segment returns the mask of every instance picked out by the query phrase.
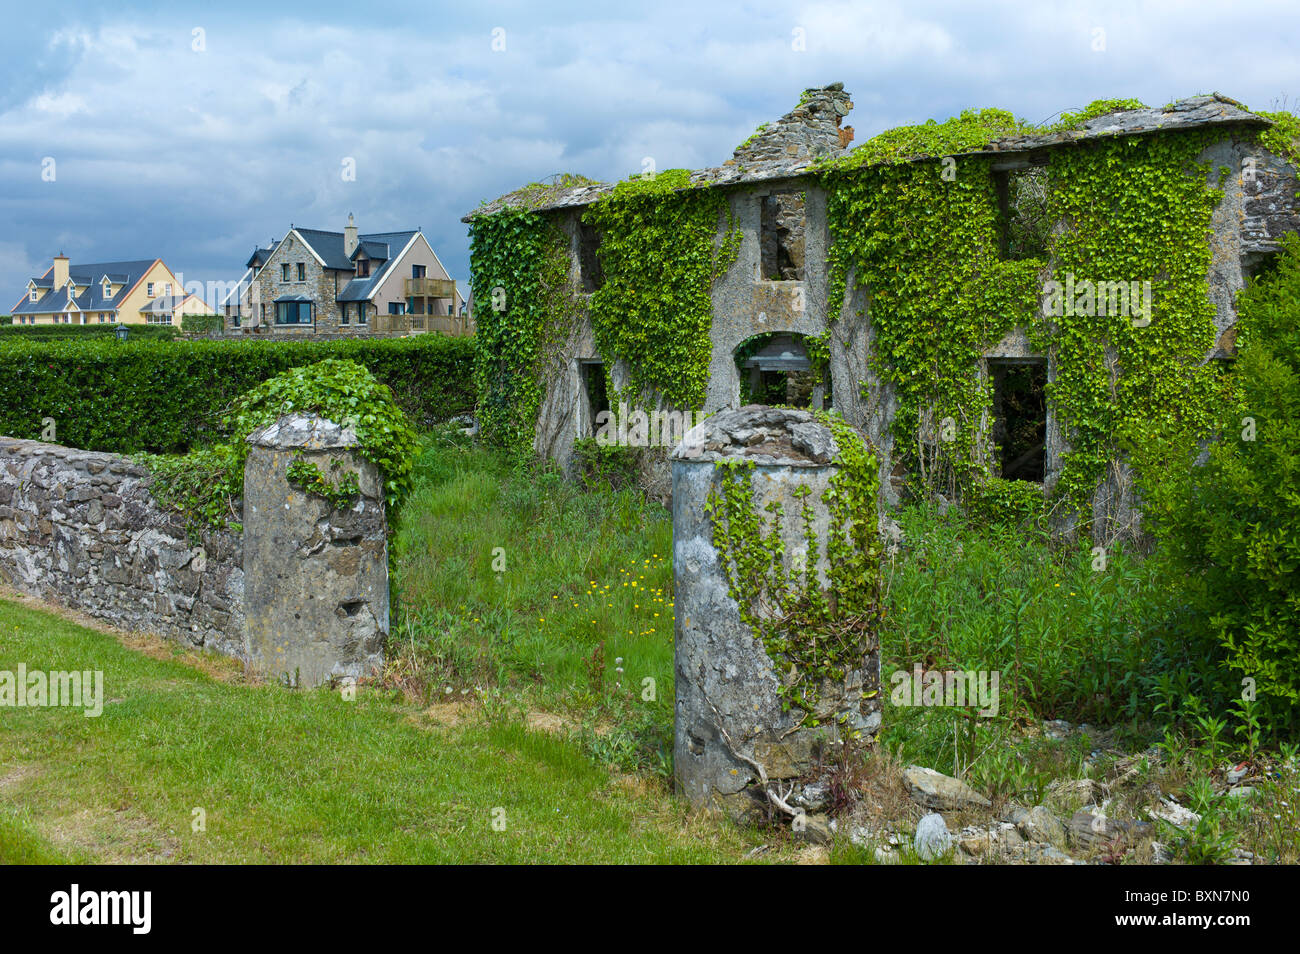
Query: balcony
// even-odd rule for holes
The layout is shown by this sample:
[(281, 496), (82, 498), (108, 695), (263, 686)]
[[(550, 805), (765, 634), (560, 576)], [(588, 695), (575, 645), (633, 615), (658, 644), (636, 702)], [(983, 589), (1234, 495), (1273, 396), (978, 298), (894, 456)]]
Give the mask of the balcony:
[(426, 298), (432, 298), (453, 299), (455, 295), (455, 281), (448, 279), (418, 278), (405, 278), (404, 283), (404, 297), (409, 298), (421, 297)]

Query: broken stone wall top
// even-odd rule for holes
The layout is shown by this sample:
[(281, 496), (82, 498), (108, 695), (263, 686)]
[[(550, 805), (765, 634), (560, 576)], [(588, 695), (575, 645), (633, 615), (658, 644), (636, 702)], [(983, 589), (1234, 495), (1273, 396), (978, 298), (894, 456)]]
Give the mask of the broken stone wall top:
[[(838, 110), (853, 105), (839, 83), (808, 92), (796, 108), (736, 150), (736, 157), (720, 166), (691, 172), (689, 188), (720, 187), (792, 178), (816, 172), (819, 162), (839, 152), (838, 121), (844, 117)], [(1266, 118), (1250, 111), (1231, 98), (1216, 93), (1187, 98), (1165, 106), (1116, 111), (1092, 118), (1071, 129), (1006, 137), (962, 155), (999, 154), (1021, 154), (1117, 136), (1142, 135), (1209, 127), (1263, 127), (1273, 124)], [(615, 185), (565, 176), (554, 185), (525, 187), (486, 203), (462, 218), (463, 223), (510, 209), (539, 211), (584, 207), (612, 192)], [(815, 154), (814, 147), (829, 143), (834, 133), (834, 148), (824, 155)], [(797, 132), (794, 124), (804, 122), (806, 132)]]
[(708, 418), (690, 430), (672, 456), (674, 460), (712, 462), (740, 457), (759, 465), (805, 467), (818, 467), (833, 463), (840, 450), (829, 427), (817, 420), (810, 411), (759, 405), (747, 405), (738, 409), (725, 410)]
[(734, 151), (732, 162), (740, 164), (833, 156), (842, 151), (841, 122), (854, 105), (840, 82), (823, 88), (805, 90), (797, 107), (774, 123), (764, 126)]

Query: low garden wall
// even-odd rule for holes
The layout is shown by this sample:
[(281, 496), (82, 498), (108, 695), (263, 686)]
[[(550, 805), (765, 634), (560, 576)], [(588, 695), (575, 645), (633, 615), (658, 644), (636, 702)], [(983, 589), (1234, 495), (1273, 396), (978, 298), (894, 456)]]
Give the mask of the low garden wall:
[[(386, 532), (383, 484), (374, 466), (357, 455), (355, 433), (315, 416), (289, 415), (249, 436), (242, 530), (188, 532), (184, 517), (160, 505), (151, 495), (149, 471), (128, 457), (0, 436), (0, 581), (20, 591), (73, 608), (125, 629), (149, 631), (242, 659), (254, 672), (311, 686), (338, 677), (367, 675), (380, 665), (389, 625)], [(355, 474), (359, 490), (344, 510), (289, 482), (287, 469), (294, 460), (325, 463), (332, 474)]]

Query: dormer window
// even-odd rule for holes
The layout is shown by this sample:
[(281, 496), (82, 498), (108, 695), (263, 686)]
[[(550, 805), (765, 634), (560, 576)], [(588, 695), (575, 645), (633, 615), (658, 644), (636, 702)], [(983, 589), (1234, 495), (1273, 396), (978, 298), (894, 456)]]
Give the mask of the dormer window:
[(364, 278), (370, 276), (370, 262), (368, 258), (361, 257), (356, 261), (356, 276)]
[(30, 301), (33, 303), (37, 302), (38, 298), (38, 294), (37, 290), (33, 289), (30, 293)]

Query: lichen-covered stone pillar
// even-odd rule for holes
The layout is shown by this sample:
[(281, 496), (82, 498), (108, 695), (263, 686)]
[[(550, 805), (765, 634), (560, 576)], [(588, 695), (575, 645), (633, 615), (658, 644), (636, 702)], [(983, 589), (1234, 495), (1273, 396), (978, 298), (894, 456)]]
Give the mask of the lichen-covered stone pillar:
[(675, 603), (675, 776), (678, 788), (694, 805), (720, 809), (738, 819), (772, 804), (769, 790), (789, 806), (800, 805), (801, 786), (817, 779), (838, 745), (871, 739), (881, 724), (880, 667), (878, 647), (880, 539), (877, 518), (878, 473), (875, 459), (855, 431), (841, 421), (802, 410), (749, 406), (716, 414), (693, 429), (672, 456)]
[[(315, 415), (290, 414), (248, 436), (250, 448), (245, 471), (244, 522), (245, 611), (249, 668), (263, 675), (310, 687), (342, 677), (362, 677), (380, 669), (389, 626), (389, 588), (383, 479), (375, 466), (358, 455), (356, 432)], [(341, 507), (289, 477), (289, 466), (299, 460), (311, 465), (332, 488), (347, 489), (355, 478), (356, 490)]]

